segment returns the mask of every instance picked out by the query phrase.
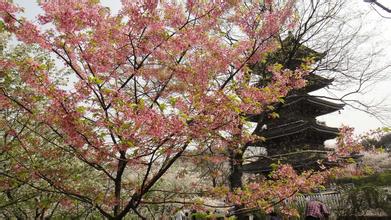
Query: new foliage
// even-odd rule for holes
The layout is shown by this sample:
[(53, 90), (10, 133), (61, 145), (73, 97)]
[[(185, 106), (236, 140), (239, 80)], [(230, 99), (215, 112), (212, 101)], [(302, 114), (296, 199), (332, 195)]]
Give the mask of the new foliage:
[[(30, 21), (20, 16), (21, 8), (5, 0), (0, 0), (0, 13), (4, 28), (26, 45), (34, 45), (57, 61), (45, 62), (37, 56), (31, 55), (20, 58), (6, 57), (1, 61), (2, 77), (16, 78), (20, 80), (19, 86), (1, 86), (0, 109), (13, 109), (19, 113), (3, 117), (1, 126), (5, 136), (1, 151), (10, 152), (17, 147), (24, 153), (14, 157), (13, 164), (7, 172), (14, 173), (12, 180), (38, 189), (65, 196), (70, 200), (62, 205), (72, 206), (76, 200), (95, 208), (104, 216), (111, 219), (120, 219), (132, 212), (141, 216), (138, 210), (146, 202), (145, 197), (177, 160), (188, 150), (208, 148), (221, 149), (246, 143), (254, 137), (242, 130), (246, 114), (260, 114), (270, 104), (278, 101), (292, 89), (302, 87), (305, 83), (302, 77), (306, 71), (282, 69), (277, 66), (269, 67), (273, 76), (269, 83), (262, 87), (257, 87), (251, 83), (250, 65), (262, 59), (276, 47), (275, 36), (282, 27), (291, 24), (291, 9), (294, 1), (279, 2), (278, 8), (272, 1), (184, 1), (138, 1), (124, 0), (118, 14), (112, 14), (97, 1), (85, 0), (64, 0), (42, 1), (38, 3), (45, 13), (38, 16), (38, 22)], [(280, 167), (281, 178), (298, 179), (288, 167)], [(148, 199), (154, 200), (150, 193)]]

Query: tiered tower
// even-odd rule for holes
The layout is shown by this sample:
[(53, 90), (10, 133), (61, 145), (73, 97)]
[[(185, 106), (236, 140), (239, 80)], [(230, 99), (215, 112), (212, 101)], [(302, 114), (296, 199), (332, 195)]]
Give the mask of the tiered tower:
[[(290, 163), (298, 170), (313, 169), (319, 167), (318, 163), (320, 159), (324, 158), (326, 150), (324, 144), (326, 140), (335, 138), (339, 132), (337, 128), (329, 127), (322, 123), (316, 120), (316, 117), (330, 113), (342, 109), (344, 105), (331, 102), (321, 99), (309, 94), (309, 93), (325, 87), (331, 84), (333, 80), (322, 77), (313, 73), (306, 77), (307, 84), (304, 88), (292, 91), (285, 99), (284, 103), (274, 104), (274, 112), (278, 113), (279, 117), (275, 119), (268, 117), (267, 114), (249, 116), (249, 120), (258, 123), (254, 133), (265, 138), (265, 141), (255, 143), (253, 147), (262, 147), (266, 149), (266, 155), (259, 155), (258, 160), (243, 165), (243, 171), (249, 173), (266, 173), (271, 171), (271, 164), (279, 161), (282, 163)], [(266, 69), (267, 64), (280, 63), (286, 68), (294, 70), (305, 62), (304, 60), (310, 57), (317, 62), (324, 56), (309, 48), (302, 45), (298, 45), (294, 37), (291, 35), (281, 42), (282, 47), (277, 52), (270, 56), (264, 64), (259, 64), (253, 67), (254, 73), (260, 75), (261, 80), (260, 87), (270, 75)]]

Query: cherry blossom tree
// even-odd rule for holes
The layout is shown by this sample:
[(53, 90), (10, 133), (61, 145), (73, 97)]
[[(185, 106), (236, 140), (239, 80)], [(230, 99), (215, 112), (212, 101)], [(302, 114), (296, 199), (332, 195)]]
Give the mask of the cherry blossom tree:
[[(51, 167), (45, 169), (47, 173), (58, 169), (67, 170), (69, 175), (73, 172), (75, 178), (86, 178), (82, 184), (90, 184), (95, 179), (90, 175), (82, 177), (84, 173), (88, 173), (87, 167), (82, 165), (80, 162), (63, 154), (65, 157), (51, 157), (51, 153), (57, 154), (62, 152), (57, 151), (55, 152), (49, 146), (49, 142), (41, 141), (38, 138), (47, 138), (46, 141), (56, 142), (56, 135), (49, 133), (49, 129), (44, 132), (41, 129), (40, 123), (29, 119), (29, 114), (25, 114), (23, 109), (13, 107), (12, 105), (3, 105), (0, 111), (0, 149), (1, 153), (0, 158), (0, 184), (1, 188), (0, 197), (0, 216), (7, 219), (12, 218), (24, 219), (33, 218), (59, 218), (70, 217), (77, 218), (83, 215), (91, 215), (94, 207), (89, 204), (82, 204), (79, 202), (75, 202), (70, 207), (68, 196), (54, 192), (47, 181), (41, 179), (35, 174), (30, 175), (29, 167), (33, 167), (38, 170), (44, 167)], [(0, 36), (1, 40), (0, 53), (1, 60), (5, 60), (9, 59), (15, 62), (21, 62), (24, 60), (33, 58), (40, 61), (41, 65), (47, 65), (49, 72), (53, 64), (52, 60), (38, 48), (34, 46), (21, 45), (13, 46), (7, 45), (9, 41), (9, 34), (1, 31)], [(13, 90), (14, 94), (27, 92), (28, 88), (23, 85), (24, 84), (18, 74), (8, 70), (2, 69), (0, 85), (3, 91)], [(42, 104), (43, 96), (36, 96), (31, 99), (37, 105)], [(57, 83), (61, 84), (61, 79), (56, 79)], [(43, 133), (38, 135), (38, 130)], [(26, 140), (21, 143), (21, 139)]]
[[(161, 179), (186, 152), (196, 149), (200, 152), (213, 148), (213, 152), (231, 146), (232, 150), (254, 138), (243, 130), (246, 115), (262, 113), (270, 103), (279, 102), (290, 90), (304, 86), (305, 82), (302, 77), (307, 71), (282, 69), (279, 65), (269, 66), (273, 77), (268, 84), (260, 88), (251, 83), (250, 65), (260, 60), (276, 48), (276, 35), (282, 27), (294, 25), (291, 13), (294, 1), (288, 0), (269, 11), (274, 1), (169, 1), (141, 1), (122, 0), (122, 7), (118, 13), (114, 14), (94, 0), (61, 0), (39, 1), (44, 13), (38, 16), (38, 22), (30, 21), (20, 15), (22, 8), (6, 0), (0, 0), (0, 12), (2, 26), (24, 44), (35, 46), (56, 60), (48, 63), (34, 55), (17, 58), (5, 58), (1, 60), (2, 76), (12, 76), (21, 80), (19, 90), (12, 86), (1, 87), (0, 100), (1, 109), (14, 109), (24, 116), (18, 127), (13, 126), (14, 115), (4, 118), (1, 125), (7, 137), (1, 151), (12, 150), (14, 141), (24, 151), (8, 171), (17, 174), (13, 179), (35, 188), (66, 196), (62, 204), (71, 206), (76, 201), (92, 206), (105, 217), (111, 219), (121, 219), (131, 212), (144, 218), (139, 211), (141, 207), (154, 199), (150, 193)], [(292, 169), (282, 166), (278, 171), (275, 178), (302, 182), (305, 178), (291, 173)], [(219, 159), (213, 155), (208, 158), (214, 160)], [(261, 197), (266, 195), (261, 193), (255, 194)]]

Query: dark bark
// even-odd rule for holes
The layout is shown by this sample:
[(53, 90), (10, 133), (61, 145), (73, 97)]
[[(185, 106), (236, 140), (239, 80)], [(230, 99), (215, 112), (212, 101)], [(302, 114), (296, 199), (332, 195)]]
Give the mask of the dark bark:
[(142, 219), (147, 219), (143, 217), (142, 217), (140, 213), (139, 214), (137, 209), (141, 201), (141, 200), (145, 193), (149, 192), (149, 191), (154, 185), (167, 171), (182, 154), (186, 149), (190, 142), (190, 139), (189, 141), (185, 143), (181, 150), (178, 152), (163, 165), (160, 169), (149, 181), (145, 183), (144, 187), (134, 194), (131, 199), (124, 208), (114, 219), (118, 219), (119, 220), (123, 218), (128, 213), (132, 210)]
[[(242, 178), (243, 176), (242, 166), (243, 162), (243, 153), (244, 151), (236, 149), (232, 150), (229, 150), (229, 160), (231, 171), (229, 176), (229, 180), (230, 190), (232, 192), (236, 189), (241, 189), (243, 186)], [(247, 219), (245, 215), (239, 212), (236, 216), (238, 220), (242, 220)], [(234, 208), (234, 213), (236, 213), (236, 212), (244, 207), (243, 205), (236, 205)]]
[(122, 183), (122, 176), (124, 171), (127, 164), (127, 162), (124, 151), (121, 151), (120, 154), (120, 160), (118, 161), (117, 174), (115, 180), (115, 197), (117, 201), (116, 205), (114, 206), (113, 211), (114, 216), (116, 216), (119, 214), (120, 208), (121, 195)]
[(230, 157), (229, 162), (230, 163), (231, 171), (229, 176), (230, 190), (233, 191), (237, 188), (242, 188), (242, 179), (243, 173), (242, 169), (243, 157), (243, 153), (235, 150), (229, 150)]

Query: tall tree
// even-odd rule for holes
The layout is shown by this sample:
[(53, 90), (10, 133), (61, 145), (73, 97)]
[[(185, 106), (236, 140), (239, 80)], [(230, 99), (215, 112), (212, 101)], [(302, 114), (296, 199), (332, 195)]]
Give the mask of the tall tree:
[[(224, 147), (229, 144), (232, 150), (251, 139), (251, 134), (242, 133), (246, 113), (258, 114), (292, 89), (305, 85), (302, 76), (306, 71), (270, 67), (274, 77), (262, 89), (253, 85), (248, 81), (249, 66), (262, 58), (276, 46), (274, 37), (283, 26), (290, 24), (293, 1), (287, 1), (268, 11), (273, 1), (256, 2), (246, 1), (223, 1), (216, 3), (205, 1), (188, 1), (181, 3), (174, 1), (122, 1), (122, 9), (114, 15), (97, 1), (85, 0), (69, 0), (43, 1), (39, 3), (44, 13), (38, 16), (38, 24), (19, 16), (20, 8), (5, 0), (0, 0), (0, 14), (4, 27), (25, 44), (33, 44), (62, 62), (64, 68), (55, 68), (37, 57), (7, 58), (1, 61), (2, 74), (16, 76), (21, 79), (20, 90), (10, 86), (1, 88), (0, 103), (2, 109), (13, 109), (23, 115), (22, 127), (12, 127), (13, 117), (7, 117), (1, 122), (7, 136), (2, 151), (14, 148), (7, 140), (17, 143), (25, 152), (8, 171), (23, 175), (15, 180), (39, 189), (37, 182), (46, 184), (51, 192), (93, 206), (105, 217), (111, 219), (121, 219), (131, 212), (143, 217), (138, 209), (146, 202), (145, 198), (163, 176), (186, 151), (193, 148), (203, 149), (212, 141), (218, 143), (214, 148)], [(288, 169), (280, 169), (281, 176), (291, 179), (298, 178)], [(57, 79), (69, 77), (64, 85)]]
[[(1, 128), (0, 135), (1, 139), (0, 144), (1, 155), (0, 156), (0, 180), (1, 184), (0, 203), (1, 210), (0, 214), (5, 218), (11, 218), (15, 217), (20, 219), (33, 218), (31, 217), (40, 218), (61, 217), (64, 213), (68, 217), (77, 217), (80, 215), (88, 213), (93, 209), (93, 206), (86, 204), (85, 208), (77, 203), (70, 204), (67, 196), (55, 193), (49, 183), (39, 178), (39, 174), (31, 169), (41, 170), (45, 169), (47, 173), (56, 170), (67, 170), (68, 174), (73, 174), (75, 178), (79, 178), (88, 172), (88, 167), (83, 166), (80, 162), (54, 149), (51, 145), (59, 141), (55, 134), (48, 130), (41, 130), (40, 123), (30, 119), (29, 115), (19, 108), (15, 108), (12, 104), (2, 101), (2, 107), (0, 111), (0, 124)], [(38, 48), (33, 46), (19, 45), (14, 47), (7, 45), (9, 41), (9, 33), (1, 32), (1, 51), (0, 56), (2, 61), (9, 60), (16, 62), (22, 62), (28, 59), (35, 59), (40, 61), (41, 65), (45, 65), (50, 72), (53, 66), (53, 61), (48, 55)], [(12, 90), (14, 94), (30, 93), (29, 88), (25, 86), (23, 81), (18, 74), (10, 69), (4, 68), (1, 73), (1, 79), (0, 83), (2, 91), (8, 91)], [(35, 96), (29, 97), (29, 101), (33, 102), (38, 106), (44, 103), (45, 99), (43, 95), (36, 94)], [(83, 184), (91, 184), (94, 178), (90, 174)], [(62, 79), (55, 79), (60, 86)], [(49, 155), (53, 154), (58, 154), (54, 157)], [(43, 134), (38, 134), (39, 130)]]

